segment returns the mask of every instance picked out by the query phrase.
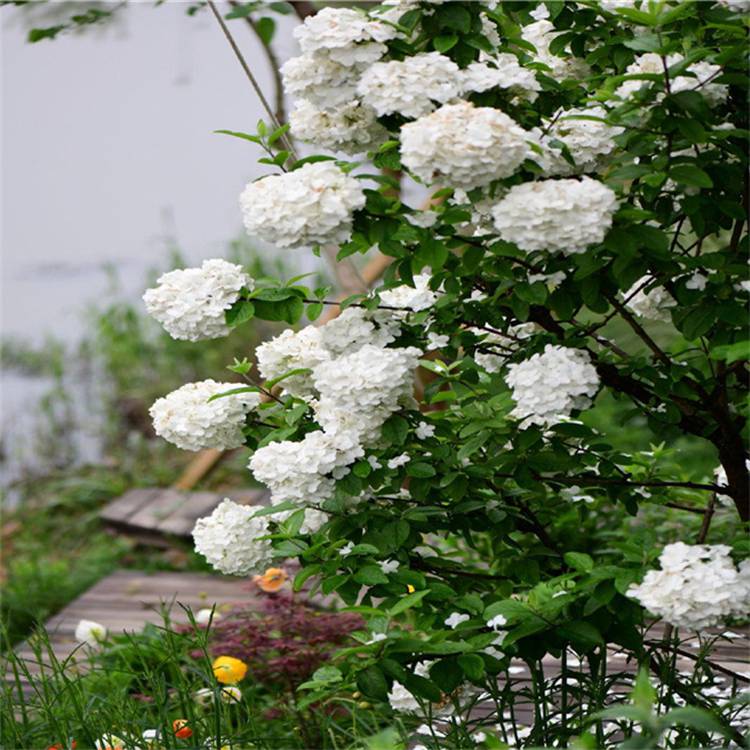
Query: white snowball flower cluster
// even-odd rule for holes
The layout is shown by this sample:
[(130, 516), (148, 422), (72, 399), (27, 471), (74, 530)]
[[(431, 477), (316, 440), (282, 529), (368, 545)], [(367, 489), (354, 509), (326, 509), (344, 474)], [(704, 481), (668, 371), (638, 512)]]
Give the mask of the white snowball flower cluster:
[(510, 415), (524, 421), (524, 425), (533, 424), (549, 426), (558, 423), (574, 411), (588, 408), (599, 387), (599, 377), (586, 351), (548, 344), (542, 353), (538, 353), (519, 363), (509, 365), (505, 381), (512, 390), (512, 398), (517, 403)]
[[(613, 138), (622, 133), (624, 128), (609, 125), (599, 120), (579, 119), (590, 117), (605, 119), (608, 114), (601, 106), (560, 111), (553, 117), (554, 121), (543, 141), (548, 162), (544, 167), (547, 174), (565, 176), (583, 172), (597, 172), (607, 163), (607, 159), (617, 148)], [(566, 145), (575, 163), (574, 167), (562, 156), (562, 152), (548, 144), (554, 139), (561, 141)]]
[[(394, 681), (392, 688), (388, 695), (388, 702), (393, 710), (399, 712), (415, 713), (421, 710), (420, 702), (415, 698), (409, 690), (397, 681)], [(428, 666), (424, 663), (418, 663), (413, 671), (416, 676), (424, 677), (428, 677)]]
[(218, 338), (226, 335), (230, 330), (225, 321), (225, 312), (236, 302), (243, 287), (252, 290), (255, 284), (240, 266), (221, 259), (211, 259), (203, 262), (202, 267), (173, 270), (160, 276), (155, 287), (147, 290), (143, 297), (148, 314), (157, 320), (174, 339), (194, 341)]
[(461, 87), (463, 92), (481, 92), (495, 88), (509, 89), (517, 95), (530, 101), (534, 101), (537, 97), (541, 87), (536, 78), (534, 71), (520, 65), (515, 55), (508, 53), (501, 53), (484, 61), (472, 63), (461, 71)]
[(422, 352), (414, 347), (386, 349), (368, 344), (354, 352), (318, 365), (313, 372), (313, 379), (321, 398), (315, 406), (316, 419), (323, 428), (336, 434), (342, 431), (343, 425), (365, 443), (377, 439), (382, 423), (403, 405), (413, 402), (413, 374)]
[(348, 67), (324, 57), (309, 55), (302, 55), (289, 59), (281, 68), (282, 81), (285, 92), (292, 97), (309, 101), (313, 105), (319, 108), (333, 108), (348, 103), (356, 97), (356, 91), (360, 73), (359, 67)]
[(239, 388), (237, 383), (218, 382), (210, 379), (187, 384), (155, 401), (149, 411), (156, 434), (184, 450), (196, 451), (206, 448), (226, 450), (242, 446), (244, 442), (243, 428), (246, 414), (260, 404), (260, 395), (255, 392), (245, 392), (224, 396), (209, 402), (210, 397)]
[[(257, 346), (255, 353), (259, 371), (265, 380), (274, 379), (294, 369), (311, 369), (330, 357), (322, 342), (321, 329), (312, 326), (308, 326), (299, 331), (287, 329), (277, 336)], [(289, 394), (300, 397), (312, 395), (310, 378), (304, 374), (297, 374), (283, 380), (280, 385)]]
[(400, 328), (399, 323), (385, 311), (381, 312), (377, 311), (371, 312), (363, 308), (350, 307), (341, 312), (338, 316), (319, 328), (322, 345), (332, 357), (337, 357), (357, 350), (367, 344), (379, 347), (384, 347), (395, 340)]
[(370, 64), (381, 57), (386, 49), (384, 45), (375, 41), (371, 32), (373, 25), (365, 14), (350, 8), (325, 7), (313, 15), (307, 17), (302, 25), (296, 27), (293, 33), (304, 53), (328, 58), (343, 65)]
[(434, 102), (444, 103), (458, 96), (461, 90), (461, 78), (458, 66), (449, 58), (437, 52), (428, 52), (408, 57), (401, 61), (377, 62), (364, 72), (358, 85), (358, 92), (366, 104), (372, 107), (379, 116), (397, 113), (409, 118), (416, 118), (429, 113), (435, 108)]
[(502, 239), (515, 244), (525, 251), (546, 250), (551, 252), (560, 251), (566, 255), (582, 253), (592, 244), (601, 242), (612, 225), (612, 218), (617, 206), (616, 196), (612, 190), (599, 181), (584, 176), (581, 180), (569, 179), (528, 182), (514, 186), (492, 211), (495, 228)]
[(661, 570), (649, 570), (641, 584), (631, 586), (626, 594), (637, 600), (650, 612), (664, 619), (673, 626), (699, 631), (720, 623), (730, 616), (743, 617), (750, 613), (750, 564), (745, 560), (737, 570), (730, 557), (731, 548), (723, 545), (689, 545), (678, 542), (665, 546), (659, 559)]
[(250, 236), (259, 238), (280, 247), (297, 247), (314, 244), (343, 243), (350, 239), (353, 213), (365, 205), (365, 196), (358, 180), (345, 173), (331, 161), (304, 164), (300, 169), (282, 174), (269, 175), (247, 185), (240, 198), (244, 224)]
[(535, 59), (550, 68), (549, 76), (557, 80), (562, 80), (570, 78), (581, 79), (589, 75), (590, 69), (582, 60), (573, 56), (566, 50), (568, 56), (561, 57), (550, 52), (550, 45), (560, 32), (556, 31), (554, 25), (544, 17), (522, 28), (522, 38), (533, 45), (537, 51)]
[(445, 105), (436, 111), (402, 127), (401, 132), (401, 145), (402, 163), (427, 184), (443, 181), (449, 185), (467, 189), (488, 185), (491, 181), (511, 176), (527, 157), (526, 132), (512, 119), (497, 109), (486, 107), (474, 107), (471, 103), (463, 101), (456, 104)]
[[(378, 292), (381, 303), (385, 306), (399, 308), (407, 308), (412, 311), (417, 312), (428, 309), (434, 305), (438, 298), (438, 293), (430, 289), (429, 282), (431, 278), (429, 274), (419, 274), (413, 277), (414, 287), (407, 285), (403, 285), (390, 289)], [(395, 310), (390, 311), (395, 318), (404, 319), (410, 314), (404, 310)]]
[(299, 100), (290, 115), (290, 131), (294, 137), (324, 149), (352, 154), (358, 154), (368, 150), (374, 150), (389, 137), (387, 130), (377, 122), (374, 110), (355, 99), (330, 110), (319, 109), (309, 101)]
[(648, 288), (654, 281), (647, 276), (643, 276), (624, 295), (626, 301), (625, 306), (639, 316), (649, 320), (665, 322), (671, 322), (670, 310), (676, 306), (677, 302), (664, 286), (655, 286)]
[[(696, 90), (704, 96), (710, 106), (715, 106), (725, 101), (728, 95), (728, 86), (710, 80), (721, 70), (720, 66), (703, 61), (699, 61), (690, 65), (685, 72), (691, 75), (682, 75), (670, 77), (670, 90), (673, 94), (688, 90)], [(626, 68), (625, 75), (636, 75), (651, 74), (664, 75), (664, 64), (661, 57), (656, 53), (646, 53), (637, 58), (633, 63)], [(615, 91), (615, 96), (621, 99), (626, 99), (644, 87), (655, 86), (665, 89), (665, 85), (646, 80), (633, 79), (622, 83)], [(668, 68), (680, 63), (684, 60), (683, 55), (673, 54), (667, 57), (666, 62)]]
[(198, 519), (192, 532), (196, 551), (203, 556), (216, 569), (224, 574), (245, 576), (250, 574), (263, 572), (269, 565), (273, 555), (270, 541), (260, 538), (269, 534), (268, 516), (253, 518), (257, 507), (240, 505), (227, 498), (222, 501), (209, 516)]
[(336, 434), (316, 431), (307, 434), (303, 440), (298, 442), (286, 441), (273, 442), (257, 450), (250, 459), (249, 467), (257, 480), (268, 486), (271, 491), (271, 503), (276, 504), (288, 501), (320, 502), (331, 497), (335, 486), (335, 479), (345, 475), (347, 466), (365, 454), (355, 438), (343, 432)]

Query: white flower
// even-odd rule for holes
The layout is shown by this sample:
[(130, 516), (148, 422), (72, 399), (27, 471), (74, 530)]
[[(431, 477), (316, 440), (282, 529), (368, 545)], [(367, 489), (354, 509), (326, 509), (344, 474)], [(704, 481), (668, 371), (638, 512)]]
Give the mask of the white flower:
[(387, 462), (387, 467), (390, 469), (395, 469), (401, 466), (406, 464), (410, 462), (410, 457), (408, 453), (403, 453), (391, 459)]
[(158, 750), (160, 743), (160, 733), (158, 729), (147, 729), (142, 732), (142, 738), (145, 742), (145, 747), (151, 750)]
[[(413, 277), (414, 287), (407, 285), (402, 285), (386, 290), (378, 290), (378, 294), (382, 304), (389, 307), (404, 308), (417, 312), (428, 309), (434, 305), (438, 298), (438, 294), (429, 288), (430, 274), (419, 274)], [(390, 311), (395, 318), (403, 319), (408, 316), (408, 311)]]
[(652, 570), (647, 573), (640, 585), (631, 585), (626, 594), (638, 600), (648, 611), (664, 619), (674, 626), (699, 631), (720, 623), (729, 616), (746, 617), (750, 612), (750, 580), (746, 563), (736, 569), (730, 557), (731, 548), (723, 545), (689, 545), (679, 542), (665, 546), (660, 557), (661, 570)]
[(269, 534), (268, 517), (252, 518), (257, 508), (236, 504), (226, 497), (209, 516), (198, 519), (192, 532), (196, 552), (204, 556), (215, 569), (225, 574), (246, 576), (252, 573), (262, 572), (269, 567), (273, 554), (270, 541), (260, 538)]
[(599, 377), (586, 351), (547, 344), (542, 354), (535, 354), (520, 363), (510, 365), (505, 381), (512, 390), (512, 396), (516, 405), (510, 416), (524, 420), (524, 424), (553, 425), (574, 411), (588, 408), (599, 387)]
[[(394, 681), (393, 686), (388, 695), (388, 700), (392, 709), (396, 711), (411, 713), (417, 713), (420, 709), (420, 703), (400, 682)], [(416, 676), (427, 677), (427, 664), (421, 663), (416, 666), (414, 672)]]
[(566, 48), (565, 57), (552, 54), (549, 49), (551, 42), (561, 33), (556, 31), (553, 24), (545, 18), (541, 18), (533, 23), (522, 28), (521, 32), (524, 40), (532, 44), (537, 49), (536, 60), (546, 65), (551, 69), (548, 75), (557, 80), (563, 80), (568, 78), (581, 79), (589, 75), (590, 69), (581, 59), (573, 57)]
[(472, 740), (476, 743), (483, 743), (487, 738), (487, 734), (482, 731), (478, 731), (472, 734)]
[(271, 491), (271, 502), (277, 504), (290, 500), (318, 503), (331, 497), (335, 486), (335, 479), (343, 475), (342, 469), (364, 454), (363, 448), (345, 433), (331, 434), (321, 431), (309, 432), (300, 442), (286, 441), (272, 442), (257, 450), (250, 459), (249, 467), (256, 479), (266, 485)]
[(394, 573), (398, 570), (400, 566), (400, 562), (396, 560), (388, 559), (379, 563), (382, 572), (387, 575), (387, 574)]
[(426, 439), (430, 437), (434, 436), (436, 427), (423, 421), (421, 421), (417, 426), (415, 430), (415, 434), (418, 439)]
[(493, 630), (497, 631), (502, 630), (507, 623), (507, 619), (502, 615), (496, 615), (496, 616), (487, 621), (487, 626)]
[(339, 434), (343, 428), (366, 443), (378, 439), (381, 425), (390, 415), (405, 405), (413, 405), (413, 376), (422, 352), (414, 347), (402, 348), (384, 348), (367, 344), (354, 352), (320, 364), (313, 371), (313, 382), (321, 397), (314, 405), (316, 420), (323, 428)]
[(307, 17), (302, 25), (296, 27), (293, 33), (304, 53), (325, 56), (344, 65), (369, 64), (380, 58), (386, 50), (385, 45), (374, 41), (370, 29), (371, 23), (365, 14), (350, 8), (325, 7), (313, 15)]
[(359, 77), (359, 68), (346, 66), (325, 57), (309, 55), (303, 55), (289, 59), (281, 68), (284, 91), (290, 96), (299, 99), (303, 99), (322, 109), (331, 109), (348, 103), (355, 99)]
[(654, 286), (650, 289), (647, 288), (654, 282), (647, 275), (639, 279), (625, 294), (625, 306), (641, 317), (651, 320), (665, 322), (671, 322), (670, 309), (676, 306), (677, 302), (663, 286)]
[(594, 498), (584, 492), (583, 493), (580, 486), (575, 485), (562, 489), (560, 492), (561, 497), (572, 502), (594, 503)]
[(309, 101), (303, 99), (298, 101), (289, 118), (291, 134), (299, 140), (310, 143), (321, 149), (343, 152), (354, 155), (376, 148), (388, 138), (388, 131), (377, 122), (374, 110), (354, 99), (331, 110), (319, 109)]
[[(547, 174), (564, 176), (578, 173), (599, 171), (607, 163), (607, 159), (616, 148), (614, 137), (622, 133), (624, 128), (609, 125), (599, 120), (579, 119), (590, 117), (605, 119), (607, 115), (605, 108), (593, 107), (559, 111), (553, 117), (553, 123), (541, 144), (545, 151), (545, 156), (540, 160)], [(575, 163), (574, 167), (562, 156), (562, 152), (549, 144), (554, 139), (563, 142), (567, 147)]]
[(355, 546), (353, 542), (349, 542), (337, 551), (343, 557), (348, 556), (352, 551)]
[[(719, 487), (728, 487), (729, 485), (727, 474), (724, 466), (720, 465), (714, 470), (715, 482)], [(730, 507), (734, 507), (734, 502), (731, 496), (724, 494), (717, 494), (717, 498), (721, 504)], [(750, 459), (746, 459), (745, 465), (749, 472), (750, 470)]]
[(525, 131), (512, 119), (497, 109), (486, 107), (474, 107), (469, 101), (445, 105), (436, 111), (401, 127), (401, 147), (402, 163), (415, 175), (427, 184), (439, 182), (466, 189), (488, 185), (492, 181), (511, 176), (525, 159), (528, 151)]
[(372, 455), (367, 456), (367, 460), (373, 470), (376, 470), (382, 468), (382, 464), (379, 461), (376, 456)]
[[(566, 275), (564, 271), (560, 271), (547, 274), (528, 274), (528, 283), (531, 284), (540, 281), (546, 285), (549, 291), (553, 291), (555, 289), (566, 279)], [(529, 324), (521, 324), (525, 326)]]
[(444, 624), (449, 627), (453, 629), (457, 628), (460, 624), (467, 621), (471, 619), (469, 615), (456, 612), (452, 612), (446, 620), (445, 618)]
[(103, 625), (94, 621), (83, 619), (77, 624), (75, 631), (75, 639), (80, 643), (85, 643), (90, 646), (97, 646), (106, 639), (108, 632), (107, 628)]
[(364, 206), (365, 197), (358, 180), (346, 174), (331, 161), (304, 164), (300, 169), (282, 174), (269, 175), (247, 185), (239, 199), (245, 227), (250, 236), (259, 238), (280, 247), (297, 247), (314, 244), (342, 243), (350, 239), (353, 213)]
[(241, 266), (219, 259), (205, 260), (200, 268), (191, 268), (171, 271), (160, 276), (156, 287), (149, 289), (143, 296), (148, 314), (157, 320), (174, 339), (194, 341), (224, 337), (230, 330), (225, 321), (225, 312), (236, 302), (243, 287), (253, 290), (254, 282), (243, 270)]
[[(695, 90), (703, 95), (710, 106), (718, 105), (725, 101), (728, 95), (728, 85), (716, 83), (712, 80), (720, 71), (721, 67), (704, 61), (700, 61), (690, 65), (685, 72), (689, 75), (670, 76), (670, 90), (673, 94), (688, 90)], [(640, 56), (630, 65), (626, 68), (625, 75), (638, 75), (649, 74), (664, 75), (664, 63), (660, 55), (656, 53), (647, 53)], [(655, 85), (666, 93), (666, 87), (664, 83), (657, 83), (647, 80), (633, 79), (622, 83), (615, 92), (615, 96), (623, 100), (643, 88)], [(665, 59), (668, 69), (682, 62), (685, 58), (679, 54), (672, 54)]]
[(411, 214), (405, 214), (404, 218), (412, 225), (424, 228), (428, 228), (432, 226), (437, 222), (439, 215), (437, 212), (429, 210), (425, 210), (423, 211), (417, 211)]
[(399, 323), (386, 311), (377, 311), (373, 313), (362, 308), (350, 307), (341, 312), (338, 316), (319, 328), (321, 344), (332, 357), (336, 357), (356, 351), (366, 344), (380, 347), (384, 347), (394, 341), (399, 330)]
[(620, 8), (635, 8), (635, 0), (599, 0), (599, 5), (602, 9), (612, 13), (616, 12)]
[(530, 101), (536, 99), (541, 88), (533, 70), (522, 67), (515, 55), (508, 53), (501, 53), (483, 62), (472, 63), (466, 68), (461, 71), (461, 87), (463, 92), (481, 92), (495, 88), (509, 89)]
[[(112, 734), (107, 734), (94, 741), (95, 750), (123, 750), (126, 746), (126, 741)], [(127, 744), (128, 750), (139, 750), (139, 748), (130, 744)]]
[[(240, 702), (242, 697), (242, 692), (240, 688), (234, 685), (224, 685), (220, 687), (219, 698), (222, 703), (231, 704)], [(199, 705), (204, 707), (214, 704), (215, 689), (211, 688), (203, 688), (196, 691), (193, 695), (195, 702)]]
[(201, 608), (194, 616), (196, 624), (207, 625), (211, 622), (215, 622), (221, 619), (221, 615), (214, 609), (210, 608)]
[(450, 341), (450, 335), (443, 335), (430, 331), (427, 335), (427, 344), (426, 348), (428, 351), (437, 350), (446, 347)]
[(378, 632), (372, 634), (372, 638), (367, 641), (366, 645), (368, 645), (380, 642), (387, 640), (388, 637), (386, 633)]
[(225, 450), (243, 446), (245, 438), (242, 429), (245, 423), (246, 414), (260, 404), (259, 394), (255, 392), (244, 392), (220, 397), (210, 401), (211, 397), (237, 389), (237, 383), (220, 383), (209, 379), (201, 382), (187, 384), (154, 402), (149, 411), (156, 434), (183, 449), (194, 451), (206, 448), (213, 448)]
[(584, 176), (581, 180), (569, 179), (528, 182), (513, 186), (492, 211), (495, 227), (500, 237), (526, 251), (547, 250), (551, 252), (560, 251), (567, 255), (585, 252), (588, 246), (602, 241), (610, 227), (617, 202), (614, 192), (602, 183)]
[[(330, 354), (323, 344), (321, 329), (313, 326), (308, 326), (296, 332), (288, 328), (279, 335), (257, 347), (255, 353), (259, 371), (264, 378), (270, 380), (296, 369), (311, 369), (330, 358)], [(280, 386), (286, 392), (292, 395), (302, 397), (312, 395), (313, 389), (310, 374), (296, 374), (281, 381)]]
[(437, 52), (429, 52), (407, 57), (402, 61), (377, 62), (364, 72), (356, 89), (364, 102), (373, 108), (379, 116), (397, 113), (409, 118), (416, 118), (429, 113), (435, 108), (434, 102), (444, 103), (459, 95), (461, 87), (461, 80), (459, 68), (453, 61)]
[(689, 289), (693, 289), (702, 291), (705, 289), (708, 279), (708, 277), (698, 272), (694, 272), (691, 276), (686, 282), (685, 286)]

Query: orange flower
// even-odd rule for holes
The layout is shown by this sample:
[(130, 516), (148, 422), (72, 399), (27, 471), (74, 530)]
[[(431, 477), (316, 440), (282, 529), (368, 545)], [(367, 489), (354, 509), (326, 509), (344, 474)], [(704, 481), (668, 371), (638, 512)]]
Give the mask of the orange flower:
[(268, 568), (262, 576), (258, 575), (254, 576), (253, 580), (259, 587), (263, 591), (267, 593), (273, 593), (278, 591), (283, 585), (288, 578), (286, 571), (280, 568)]
[(219, 683), (226, 684), (235, 684), (239, 682), (244, 678), (248, 668), (244, 662), (231, 656), (220, 656), (214, 660), (212, 667), (214, 675)]
[(193, 735), (193, 731), (188, 725), (188, 721), (185, 719), (175, 719), (172, 724), (174, 733), (177, 738), (183, 739), (187, 739)]
[(54, 744), (47, 749), (49, 750), (66, 750), (66, 747), (68, 747), (72, 750), (76, 750), (77, 746), (77, 743), (75, 739), (71, 740), (69, 747), (62, 743), (58, 743)]

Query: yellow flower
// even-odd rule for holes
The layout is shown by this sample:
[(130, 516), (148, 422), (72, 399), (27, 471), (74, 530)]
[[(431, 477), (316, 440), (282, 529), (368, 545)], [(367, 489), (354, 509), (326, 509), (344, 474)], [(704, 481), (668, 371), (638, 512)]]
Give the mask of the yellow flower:
[(245, 677), (248, 667), (243, 661), (230, 656), (220, 656), (214, 660), (212, 667), (214, 675), (219, 682), (223, 684), (235, 684), (241, 681)]
[(288, 575), (285, 570), (278, 568), (269, 568), (262, 576), (256, 575), (253, 580), (263, 592), (270, 593), (277, 592), (283, 585), (287, 579)]
[(409, 584), (407, 584), (407, 592), (410, 594), (415, 592), (415, 588), (413, 585)]

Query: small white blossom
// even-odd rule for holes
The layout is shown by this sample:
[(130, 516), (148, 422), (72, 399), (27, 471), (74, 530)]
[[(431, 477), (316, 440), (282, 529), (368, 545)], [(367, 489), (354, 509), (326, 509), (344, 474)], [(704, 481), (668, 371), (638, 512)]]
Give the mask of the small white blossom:
[(471, 619), (469, 615), (457, 612), (453, 612), (445, 619), (444, 624), (449, 627), (453, 629), (457, 628), (461, 624)]
[(346, 242), (351, 235), (353, 213), (365, 205), (365, 196), (359, 181), (344, 172), (331, 161), (304, 164), (301, 168), (288, 173), (269, 175), (247, 185), (239, 199), (245, 227), (250, 236), (259, 238), (280, 247), (299, 247), (307, 245)]
[(495, 227), (500, 237), (526, 251), (545, 250), (552, 252), (559, 251), (566, 255), (582, 253), (591, 245), (602, 241), (612, 224), (612, 217), (617, 206), (616, 196), (612, 190), (599, 181), (584, 176), (581, 180), (569, 179), (528, 182), (513, 186), (492, 211)]
[[(414, 287), (407, 285), (402, 285), (386, 290), (378, 290), (378, 294), (382, 304), (389, 307), (404, 308), (416, 312), (428, 309), (434, 305), (438, 298), (438, 293), (430, 289), (429, 282), (431, 278), (429, 274), (419, 274), (413, 277)], [(402, 319), (408, 316), (408, 311), (390, 311), (394, 317)]]
[(400, 566), (400, 562), (396, 560), (388, 559), (379, 563), (382, 572), (387, 575), (388, 574), (394, 573), (398, 570)]
[(403, 164), (415, 175), (428, 184), (439, 182), (466, 189), (487, 185), (492, 181), (511, 176), (525, 159), (528, 151), (525, 131), (513, 120), (499, 110), (489, 107), (474, 107), (469, 101), (445, 105), (436, 111), (402, 127), (401, 132), (401, 151)]
[(387, 462), (387, 467), (390, 469), (395, 469), (406, 464), (410, 462), (410, 457), (408, 453), (403, 453), (391, 459)]
[(693, 289), (703, 291), (706, 286), (708, 281), (708, 277), (698, 272), (694, 272), (691, 276), (686, 282), (685, 286), (689, 289)]
[(289, 117), (290, 131), (294, 137), (322, 149), (341, 152), (352, 155), (375, 149), (388, 138), (388, 131), (377, 122), (374, 110), (354, 99), (331, 110), (319, 109), (312, 103), (303, 99), (297, 102)]
[(343, 557), (347, 557), (351, 553), (355, 546), (353, 542), (349, 542), (338, 550), (339, 555)]
[(647, 276), (643, 276), (623, 295), (626, 301), (625, 306), (631, 310), (637, 315), (646, 319), (664, 322), (671, 322), (670, 310), (676, 306), (677, 302), (663, 286), (655, 286), (648, 288), (654, 282)]
[(207, 625), (211, 621), (215, 622), (221, 619), (221, 615), (214, 609), (208, 608), (201, 608), (194, 616), (196, 624)]
[(528, 359), (508, 367), (506, 382), (511, 388), (516, 407), (511, 413), (513, 417), (524, 420), (524, 424), (554, 425), (575, 411), (588, 408), (599, 387), (599, 376), (590, 359), (588, 353), (582, 350), (547, 344), (543, 353), (533, 355)]
[(426, 439), (434, 436), (435, 432), (435, 426), (422, 421), (417, 426), (415, 430), (415, 434), (418, 439)]
[(434, 102), (444, 103), (459, 95), (461, 88), (461, 80), (459, 68), (453, 61), (437, 52), (429, 52), (407, 57), (402, 61), (377, 62), (365, 71), (358, 85), (357, 91), (364, 101), (376, 111), (378, 116), (397, 113), (409, 118), (416, 118), (429, 113), (435, 108)]
[(156, 434), (184, 450), (194, 451), (209, 448), (227, 450), (242, 446), (245, 440), (243, 429), (247, 413), (257, 407), (261, 400), (258, 392), (242, 392), (220, 397), (210, 401), (212, 397), (243, 387), (235, 383), (220, 383), (209, 379), (201, 382), (187, 384), (154, 402), (149, 411)]
[(108, 631), (105, 626), (97, 622), (85, 619), (81, 619), (77, 625), (75, 631), (75, 638), (77, 642), (86, 644), (90, 646), (97, 646), (103, 642), (107, 637)]
[(427, 335), (427, 344), (426, 349), (429, 351), (437, 350), (446, 347), (450, 341), (450, 335), (442, 335), (431, 331)]
[(387, 640), (388, 637), (386, 633), (378, 632), (372, 634), (372, 638), (368, 641), (367, 640), (367, 645), (373, 644)]
[[(394, 681), (393, 686), (388, 696), (388, 700), (392, 709), (398, 712), (415, 713), (420, 711), (420, 703), (400, 682)], [(427, 664), (421, 663), (416, 666), (414, 673), (416, 676), (427, 677)]]
[(549, 49), (551, 42), (561, 33), (556, 31), (552, 23), (546, 18), (540, 18), (533, 23), (522, 28), (521, 33), (524, 40), (532, 44), (537, 49), (536, 60), (550, 67), (549, 75), (556, 80), (563, 80), (568, 78), (581, 79), (589, 76), (590, 70), (584, 61), (572, 56), (566, 48), (566, 58), (551, 53)]
[(252, 518), (258, 508), (236, 504), (226, 497), (210, 515), (198, 519), (192, 532), (196, 552), (204, 556), (215, 569), (227, 575), (247, 575), (264, 571), (270, 565), (273, 555), (270, 541), (260, 538), (269, 534), (268, 520), (266, 516)]
[(504, 629), (504, 627), (507, 623), (507, 619), (502, 615), (496, 615), (496, 616), (487, 621), (487, 626), (491, 629), (496, 631)]
[(160, 276), (155, 287), (147, 290), (143, 297), (148, 314), (157, 320), (174, 339), (195, 341), (218, 338), (226, 335), (230, 330), (225, 321), (225, 312), (236, 302), (243, 287), (251, 291), (254, 287), (254, 282), (243, 270), (241, 266), (219, 259), (205, 260), (201, 267), (174, 270)]
[(437, 222), (439, 215), (437, 212), (429, 210), (425, 210), (423, 211), (417, 211), (411, 214), (405, 214), (404, 217), (410, 224), (423, 228), (428, 228), (432, 226)]
[(641, 584), (630, 586), (627, 595), (638, 600), (648, 611), (664, 619), (674, 626), (699, 631), (720, 623), (729, 616), (746, 617), (750, 612), (750, 569), (746, 561), (738, 570), (734, 565), (730, 556), (731, 548), (723, 545), (689, 545), (679, 542), (665, 546), (659, 559), (661, 570), (649, 570)]
[[(235, 685), (222, 685), (219, 694), (219, 698), (222, 703), (228, 704), (239, 703), (242, 697), (242, 692), (240, 688)], [(211, 688), (202, 688), (193, 693), (193, 697), (197, 705), (204, 707), (212, 705), (215, 699), (215, 689)]]

